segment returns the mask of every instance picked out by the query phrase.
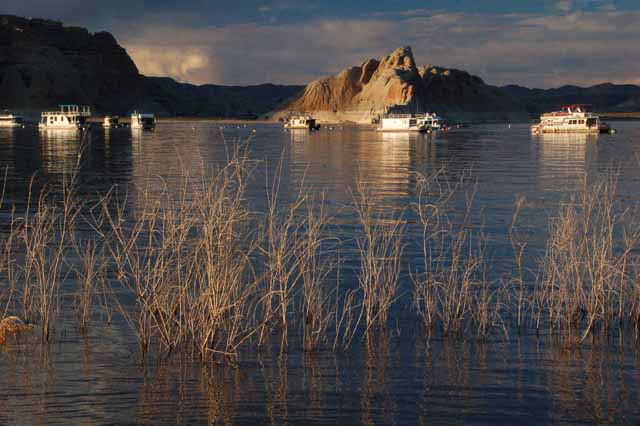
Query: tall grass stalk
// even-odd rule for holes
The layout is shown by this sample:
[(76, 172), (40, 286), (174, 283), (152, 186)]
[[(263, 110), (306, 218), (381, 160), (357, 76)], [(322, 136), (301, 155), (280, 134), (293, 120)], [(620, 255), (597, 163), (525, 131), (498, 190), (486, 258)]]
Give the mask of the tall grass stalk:
[(633, 254), (640, 241), (640, 224), (631, 210), (621, 209), (616, 200), (617, 178), (613, 176), (590, 185), (585, 184), (584, 189), (561, 208), (559, 215), (551, 221), (550, 235), (545, 255), (540, 264), (540, 271), (533, 297), (537, 317), (546, 316), (551, 330), (570, 336), (578, 336), (581, 342), (598, 327), (605, 331), (618, 324), (618, 328), (634, 316), (632, 307), (638, 281), (633, 268), (634, 261)]
[(362, 232), (356, 239), (358, 253), (360, 257), (360, 269), (358, 279), (361, 292), (366, 327), (365, 335), (372, 333), (377, 325), (383, 328), (387, 325), (389, 308), (396, 299), (401, 267), (401, 258), (403, 249), (402, 242), (404, 227), (402, 215), (386, 214), (380, 212), (375, 194), (372, 189), (363, 179), (358, 178), (353, 196), (354, 208), (361, 227)]

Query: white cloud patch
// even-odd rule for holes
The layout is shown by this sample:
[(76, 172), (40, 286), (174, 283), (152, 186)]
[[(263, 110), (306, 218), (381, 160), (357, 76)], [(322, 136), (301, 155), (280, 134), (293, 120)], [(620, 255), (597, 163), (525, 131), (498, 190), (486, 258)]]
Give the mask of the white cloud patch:
[[(141, 31), (116, 33), (127, 48), (143, 73), (169, 76), (194, 83), (253, 84), (268, 82), (298, 84), (335, 73), (348, 66), (358, 64), (370, 57), (381, 57), (399, 46), (412, 45), (417, 63), (460, 68), (479, 75), (491, 84), (506, 84), (515, 83), (539, 87), (547, 87), (565, 84), (594, 84), (606, 81), (637, 83), (640, 75), (640, 27), (635, 24), (640, 18), (640, 12), (621, 12), (608, 10), (574, 11), (554, 16), (527, 15), (523, 14), (491, 15), (439, 13), (413, 13), (401, 19), (378, 18), (354, 20), (326, 19), (300, 24), (245, 24), (198, 28), (140, 25)], [(589, 0), (575, 0), (571, 6), (574, 10)], [(605, 2), (592, 0), (590, 4), (602, 6)]]
[(127, 47), (127, 50), (140, 70), (146, 75), (153, 76), (169, 76), (181, 82), (185, 82), (204, 83), (214, 81), (221, 78), (221, 74), (218, 66), (214, 61), (212, 56), (198, 49), (160, 46), (156, 45), (132, 44)]

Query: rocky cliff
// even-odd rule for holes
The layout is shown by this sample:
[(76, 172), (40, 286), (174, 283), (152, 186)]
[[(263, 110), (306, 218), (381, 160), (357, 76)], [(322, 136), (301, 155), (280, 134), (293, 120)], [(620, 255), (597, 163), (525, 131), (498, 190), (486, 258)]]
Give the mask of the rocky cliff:
[(409, 112), (413, 113), (434, 111), (458, 120), (516, 119), (526, 117), (527, 111), (522, 104), (508, 93), (496, 87), (487, 85), (479, 78), (462, 71), (431, 66), (417, 66), (410, 47), (403, 47), (378, 60), (370, 59), (357, 66), (348, 68), (336, 75), (311, 82), (300, 95), (274, 114), (277, 119), (293, 111), (304, 111), (312, 113), (322, 120), (368, 122), (386, 112)]
[(37, 19), (28, 19), (3, 15), (0, 19), (0, 107), (31, 110), (55, 106), (60, 103), (73, 103), (93, 105), (95, 109), (105, 111), (127, 111), (144, 93), (145, 81), (126, 52), (109, 33), (103, 32), (92, 34), (83, 28), (63, 26), (60, 22)]
[(28, 19), (0, 14), (0, 109), (9, 108), (36, 117), (42, 109), (56, 108), (59, 103), (90, 104), (97, 113), (114, 114), (126, 114), (137, 108), (160, 115), (240, 118), (254, 118), (275, 108), (301, 90), (302, 86), (281, 86), (269, 84), (245, 87), (207, 85), (201, 86), (179, 83), (169, 78), (155, 78), (142, 76), (132, 60), (110, 33), (102, 32), (93, 34), (82, 28), (64, 26), (61, 22), (39, 19)]

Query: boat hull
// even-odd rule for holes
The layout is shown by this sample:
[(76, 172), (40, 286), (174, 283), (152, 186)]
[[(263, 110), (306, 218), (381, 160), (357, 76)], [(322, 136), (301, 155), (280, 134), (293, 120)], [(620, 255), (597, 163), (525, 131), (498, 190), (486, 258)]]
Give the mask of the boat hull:
[(86, 127), (74, 125), (60, 126), (53, 125), (48, 125), (40, 123), (39, 126), (38, 124), (39, 129), (54, 130), (67, 130), (65, 131), (72, 130), (82, 130)]
[(398, 133), (401, 132), (422, 133), (426, 133), (428, 129), (425, 127), (400, 128), (383, 128), (381, 127), (376, 129), (376, 131), (381, 132), (394, 132)]
[(284, 128), (288, 130), (308, 130), (310, 131), (319, 130), (320, 126), (318, 125), (310, 126), (312, 125), (291, 125), (285, 124)]
[(535, 126), (531, 129), (531, 134), (606, 134), (611, 132), (611, 128), (607, 126), (608, 127), (602, 127), (582, 128), (578, 129), (572, 128), (542, 128)]

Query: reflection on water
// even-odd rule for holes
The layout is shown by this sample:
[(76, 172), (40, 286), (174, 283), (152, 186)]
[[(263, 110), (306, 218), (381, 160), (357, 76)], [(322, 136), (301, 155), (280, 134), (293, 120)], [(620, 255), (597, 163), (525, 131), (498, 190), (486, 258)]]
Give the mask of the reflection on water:
[(77, 130), (67, 129), (40, 129), (41, 156), (42, 158), (43, 171), (49, 174), (59, 174), (63, 175), (72, 173), (78, 162), (78, 157), (80, 154), (80, 148), (84, 133)]
[[(210, 364), (179, 355), (141, 365), (135, 353), (135, 342), (122, 319), (115, 316), (111, 327), (98, 321), (86, 338), (79, 334), (71, 313), (51, 347), (25, 344), (0, 350), (0, 424), (152, 424), (156, 425), (193, 424), (512, 424), (634, 424), (639, 417), (639, 357), (632, 341), (587, 341), (581, 351), (566, 353), (552, 341), (526, 336), (511, 336), (511, 341), (432, 340), (427, 349), (406, 304), (401, 300), (393, 307), (398, 326), (369, 340), (355, 342), (350, 353), (304, 352), (293, 343), (286, 354), (268, 350), (244, 354), (236, 367)], [(168, 191), (175, 194), (183, 189), (177, 177), (184, 173), (197, 178), (226, 163), (230, 149), (244, 143), (257, 165), (247, 192), (251, 202), (260, 209), (267, 176), (273, 176), (278, 162), (283, 161), (282, 189), (285, 196), (293, 196), (302, 180), (313, 188), (326, 189), (327, 207), (335, 217), (335, 234), (353, 240), (355, 218), (348, 208), (351, 187), (359, 176), (379, 195), (380, 208), (404, 208), (415, 199), (415, 172), (431, 172), (447, 166), (447, 177), (455, 181), (468, 169), (477, 181), (476, 205), (485, 214), (483, 226), (494, 237), (488, 241), (496, 267), (510, 262), (499, 249), (517, 195), (526, 196), (531, 205), (522, 219), (537, 227), (531, 250), (543, 249), (548, 216), (569, 191), (579, 190), (582, 175), (594, 176), (619, 161), (621, 189), (632, 200), (640, 182), (638, 166), (628, 163), (640, 153), (636, 123), (621, 123), (619, 135), (594, 138), (584, 135), (543, 135), (532, 139), (528, 126), (480, 126), (438, 135), (389, 134), (351, 128), (305, 132), (284, 132), (280, 125), (257, 125), (255, 134), (251, 128), (204, 123), (160, 122), (155, 132), (132, 132), (128, 129), (92, 130), (82, 158), (78, 188), (81, 194), (105, 193), (115, 183), (122, 192), (154, 182), (153, 176), (161, 177)], [(27, 129), (0, 129), (0, 167), (7, 169), (6, 200), (18, 204), (26, 200), (29, 180), (35, 172), (44, 183), (57, 183), (74, 168), (82, 145), (78, 134)], [(409, 219), (405, 256), (412, 256), (411, 244), (416, 244)], [(404, 294), (411, 291), (409, 276), (401, 283)], [(138, 204), (132, 194), (127, 209), (136, 209)]]
[(287, 130), (292, 142), (298, 144), (304, 143), (309, 141), (310, 135), (312, 132), (308, 131), (310, 130), (302, 129), (289, 129), (291, 130)]
[(581, 134), (542, 134), (531, 137), (540, 145), (540, 183), (542, 191), (575, 191), (580, 189), (590, 161), (596, 161), (593, 157), (597, 155), (596, 146), (599, 135)]

